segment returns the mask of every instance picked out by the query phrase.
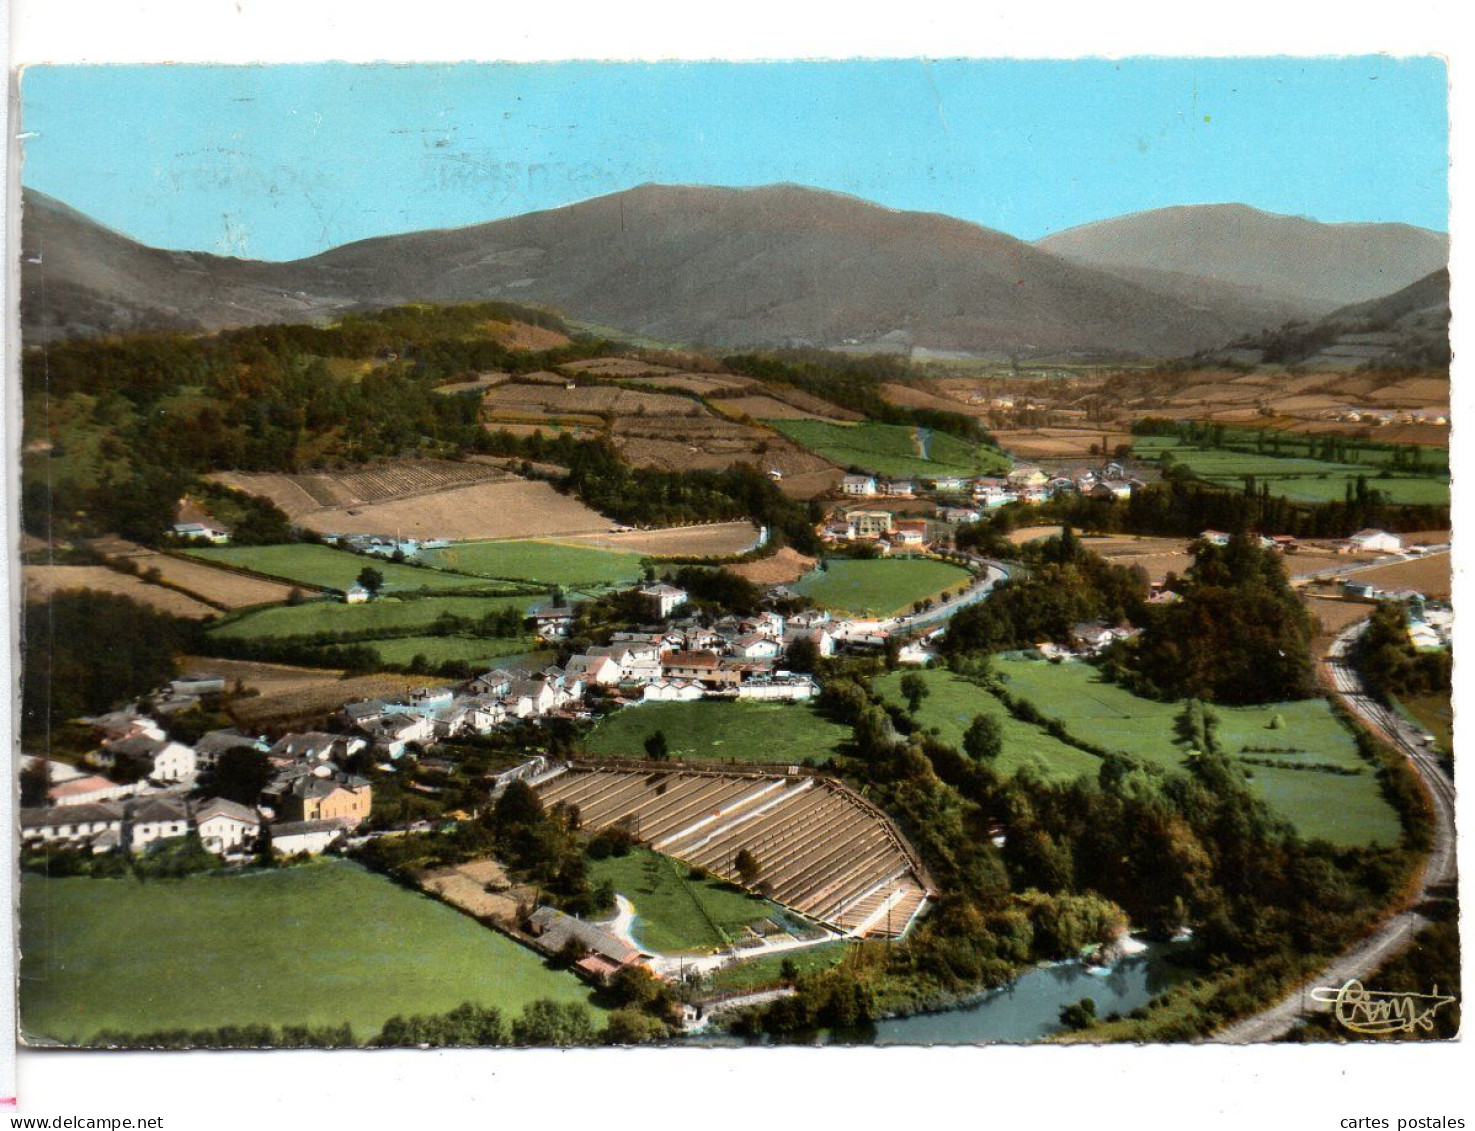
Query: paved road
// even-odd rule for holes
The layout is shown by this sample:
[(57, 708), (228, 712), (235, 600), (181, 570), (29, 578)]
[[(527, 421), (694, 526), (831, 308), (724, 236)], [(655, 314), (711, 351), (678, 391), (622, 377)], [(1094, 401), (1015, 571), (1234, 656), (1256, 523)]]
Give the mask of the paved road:
[(1300, 990), (1272, 1007), (1215, 1035), (1214, 1042), (1241, 1044), (1274, 1040), (1289, 1032), (1304, 1013), (1328, 1008), (1309, 999), (1309, 987), (1338, 987), (1350, 980), (1365, 978), (1408, 945), (1416, 933), (1432, 921), (1417, 909), (1442, 886), (1455, 880), (1457, 867), (1454, 814), (1455, 786), (1432, 750), (1418, 739), (1422, 731), (1371, 698), (1349, 658), (1351, 647), (1367, 624), (1361, 622), (1346, 629), (1333, 643), (1326, 659), (1326, 673), (1337, 695), (1374, 733), (1387, 739), (1409, 759), (1430, 792), (1435, 819), (1434, 840), (1426, 863), (1418, 897), (1412, 906), (1384, 921), (1373, 933), (1321, 970)]
[(1405, 553), (1385, 555), (1370, 561), (1366, 560), (1357, 561), (1351, 564), (1334, 568), (1311, 569), (1292, 574), (1293, 581), (1314, 578), (1340, 579), (1363, 572), (1411, 561), (1416, 561), (1449, 554), (1451, 548), (1447, 545), (1429, 546), (1425, 553), (1420, 555)]

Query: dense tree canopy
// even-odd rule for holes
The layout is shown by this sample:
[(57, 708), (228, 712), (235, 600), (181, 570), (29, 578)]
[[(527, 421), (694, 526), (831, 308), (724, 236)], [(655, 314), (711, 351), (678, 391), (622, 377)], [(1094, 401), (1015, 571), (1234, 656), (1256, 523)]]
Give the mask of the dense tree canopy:
[(176, 674), (175, 653), (186, 648), (198, 629), (191, 623), (166, 615), (119, 595), (89, 590), (58, 592), (48, 601), (28, 604), (25, 608), (23, 638), (22, 734), (43, 735), (53, 726), (79, 716), (104, 712), (157, 688)]

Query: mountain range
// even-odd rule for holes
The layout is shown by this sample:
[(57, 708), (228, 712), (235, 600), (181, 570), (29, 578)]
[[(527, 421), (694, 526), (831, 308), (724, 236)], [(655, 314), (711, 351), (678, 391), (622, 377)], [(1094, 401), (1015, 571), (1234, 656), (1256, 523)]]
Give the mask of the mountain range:
[(32, 189), (23, 194), (22, 324), (26, 342), (153, 329), (202, 331), (252, 323), (327, 319), (342, 312), (412, 301), (504, 300), (551, 307), (580, 322), (661, 341), (731, 347), (799, 345), (994, 356), (1171, 357), (1209, 348), (1297, 319), (1313, 319), (1399, 291), (1446, 266), (1447, 236), (1403, 224), (1329, 224), (1232, 205), (1185, 206), (1135, 214), (1063, 231), (1033, 243), (969, 222), (937, 214), (893, 210), (849, 196), (787, 184), (746, 189), (647, 185), (567, 206), (467, 227), (377, 237), (284, 263), (149, 248)]

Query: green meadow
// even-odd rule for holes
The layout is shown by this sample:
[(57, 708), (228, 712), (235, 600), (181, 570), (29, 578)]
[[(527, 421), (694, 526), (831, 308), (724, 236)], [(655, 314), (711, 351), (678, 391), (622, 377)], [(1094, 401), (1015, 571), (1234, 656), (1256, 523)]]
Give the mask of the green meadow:
[(641, 578), (641, 554), (538, 540), (504, 540), (500, 541), (461, 542), (442, 549), (423, 551), (417, 560), (429, 567), (449, 569), (491, 578), (508, 579), (569, 587), (627, 584)]
[(829, 558), (791, 587), (820, 605), (845, 614), (886, 617), (909, 611), (914, 603), (967, 585), (972, 577), (966, 570), (948, 563), (925, 558), (895, 558), (863, 559)]
[(478, 578), (421, 568), (308, 543), (294, 543), (281, 545), (211, 547), (187, 550), (190, 555), (211, 563), (235, 566), (288, 582), (317, 586), (342, 592), (353, 586), (361, 570), (370, 565), (383, 575), (385, 594), (400, 591), (483, 591), (498, 588), (495, 584)]
[(648, 703), (627, 707), (603, 718), (586, 739), (589, 752), (598, 756), (644, 757), (644, 741), (658, 731), (664, 733), (672, 759), (694, 761), (711, 760), (785, 764), (826, 761), (849, 736), (849, 729), (825, 718), (806, 703), (756, 702), (731, 702), (702, 700), (686, 703)]
[(346, 861), (324, 861), (275, 871), (149, 881), (23, 876), (21, 898), (20, 1025), (27, 1039), (76, 1044), (107, 1028), (129, 1032), (251, 1024), (320, 1026), (351, 1023), (356, 1040), (368, 1040), (395, 1014), (445, 1012), (466, 1001), (500, 1008), (509, 1019), (534, 999), (590, 1003), (590, 991), (571, 974), (549, 969), (535, 954), (451, 908)]
[(429, 627), (446, 614), (467, 620), (475, 620), (506, 608), (513, 608), (521, 612), (546, 598), (539, 596), (478, 597), (466, 596), (432, 596), (412, 599), (381, 598), (368, 602), (350, 605), (336, 600), (308, 601), (298, 605), (280, 605), (256, 610), (226, 621), (210, 631), (212, 636), (227, 639), (270, 639), (333, 633), (364, 635)]

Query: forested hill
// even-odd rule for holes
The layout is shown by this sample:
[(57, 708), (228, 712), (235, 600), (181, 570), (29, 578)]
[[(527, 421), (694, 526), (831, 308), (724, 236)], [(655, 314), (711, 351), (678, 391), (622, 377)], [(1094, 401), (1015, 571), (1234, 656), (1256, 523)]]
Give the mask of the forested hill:
[[(1180, 279), (1125, 273), (1113, 262), (1093, 262), (1061, 234), (1072, 255), (943, 215), (893, 210), (851, 197), (787, 184), (746, 189), (648, 185), (573, 205), (459, 229), (425, 231), (366, 240), (293, 262), (265, 263), (148, 248), (35, 191), (24, 193), (22, 311), (27, 341), (147, 329), (212, 329), (264, 322), (323, 320), (345, 310), (417, 301), (512, 300), (551, 307), (579, 320), (656, 340), (732, 347), (815, 346), (904, 352), (915, 348), (982, 355), (1179, 356), (1306, 314), (1307, 304), (1281, 285), (1267, 298), (1235, 279), (1216, 279), (1210, 257), (1200, 257), (1187, 290)], [(1389, 252), (1368, 260), (1391, 290), (1432, 268), (1421, 257), (1415, 274), (1404, 273), (1406, 254)]]

